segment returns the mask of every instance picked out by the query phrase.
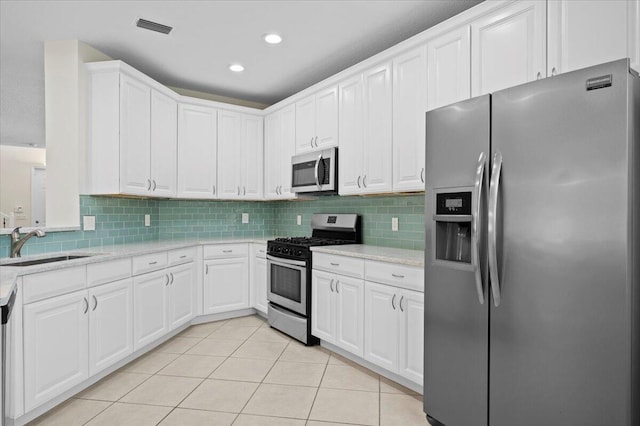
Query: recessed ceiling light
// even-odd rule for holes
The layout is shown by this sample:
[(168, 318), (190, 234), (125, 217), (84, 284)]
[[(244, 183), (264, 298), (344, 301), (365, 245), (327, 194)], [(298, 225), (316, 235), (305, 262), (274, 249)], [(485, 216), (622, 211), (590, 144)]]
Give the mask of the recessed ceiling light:
[(244, 71), (244, 66), (243, 66), (240, 64), (231, 64), (229, 67), (230, 70), (234, 72), (240, 72)]
[(173, 28), (169, 26), (158, 23), (140, 18), (137, 22), (136, 25), (141, 28), (165, 34), (169, 34)]
[(280, 35), (273, 33), (269, 33), (271, 34), (266, 34), (264, 37), (265, 42), (267, 42), (269, 44), (278, 44), (282, 41), (282, 37)]

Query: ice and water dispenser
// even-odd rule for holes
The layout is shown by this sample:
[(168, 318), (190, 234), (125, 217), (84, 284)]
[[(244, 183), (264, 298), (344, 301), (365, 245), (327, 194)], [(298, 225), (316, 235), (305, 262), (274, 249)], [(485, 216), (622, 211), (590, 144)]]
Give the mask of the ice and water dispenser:
[(436, 212), (434, 219), (436, 223), (435, 230), (435, 254), (436, 260), (458, 262), (461, 264), (471, 264), (472, 260), (471, 253), (472, 199), (472, 191), (450, 192), (442, 192), (436, 191)]

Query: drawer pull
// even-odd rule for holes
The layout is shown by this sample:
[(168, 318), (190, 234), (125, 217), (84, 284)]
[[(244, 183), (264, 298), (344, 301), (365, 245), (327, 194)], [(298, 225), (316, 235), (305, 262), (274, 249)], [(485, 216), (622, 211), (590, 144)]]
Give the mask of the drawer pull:
[(158, 263), (158, 261), (155, 261), (147, 263), (150, 265), (154, 265)]
[(231, 253), (234, 251), (232, 250), (224, 250), (221, 252), (226, 253)]
[(333, 266), (339, 267), (339, 263), (335, 263), (331, 262), (329, 263)]
[(187, 257), (187, 255), (184, 255), (180, 256), (180, 259), (183, 259)]
[(405, 276), (404, 275), (400, 275), (398, 274), (392, 273), (392, 276), (396, 278), (405, 278)]

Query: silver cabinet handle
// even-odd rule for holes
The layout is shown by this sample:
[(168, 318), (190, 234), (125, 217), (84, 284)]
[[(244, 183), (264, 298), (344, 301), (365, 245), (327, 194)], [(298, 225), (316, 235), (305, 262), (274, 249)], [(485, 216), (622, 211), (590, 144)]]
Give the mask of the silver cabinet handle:
[(358, 176), (357, 180), (357, 184), (358, 188), (361, 188), (360, 179), (361, 181), (361, 176)]
[(319, 188), (317, 189), (321, 189), (321, 184), (320, 186), (318, 171), (320, 162), (322, 159), (322, 155), (321, 153), (316, 161), (316, 162), (314, 170), (314, 175), (317, 187)]
[(425, 168), (422, 168), (420, 175), (421, 181), (423, 183), (425, 183), (425, 178), (424, 176)]
[(243, 196), (247, 195), (246, 194), (246, 188), (247, 187), (243, 186)]
[(557, 68), (553, 67), (551, 73), (552, 76), (555, 76), (556, 74), (556, 69)]
[(221, 252), (226, 253), (231, 253), (234, 251), (232, 250), (224, 250)]
[(394, 310), (396, 310), (395, 302), (396, 296), (396, 294), (394, 294), (391, 302), (393, 309)]
[(83, 299), (85, 306), (83, 314), (87, 314), (87, 313), (89, 309), (89, 303), (87, 298), (85, 296)]
[(336, 293), (340, 294), (339, 293), (339, 285), (340, 281), (338, 279), (336, 282), (336, 287), (335, 285), (336, 291)]
[(315, 147), (313, 145), (313, 137), (311, 137), (310, 144), (311, 148)]
[(240, 186), (238, 186), (237, 195), (240, 196), (240, 191), (241, 193), (240, 189)]
[(165, 274), (166, 279), (165, 286), (168, 286), (170, 282), (170, 279), (169, 274)]
[(490, 186), (488, 213), (488, 234), (489, 264), (491, 288), (495, 307), (499, 307), (501, 300), (501, 293), (500, 288), (496, 246), (497, 244), (497, 213), (498, 193), (502, 163), (502, 157), (499, 151), (494, 154)]
[(537, 76), (537, 80), (541, 79), (542, 76), (540, 71), (539, 73), (538, 71)]
[(212, 194), (214, 194), (215, 196), (216, 192), (216, 185), (213, 185), (212, 190)]
[(315, 139), (314, 141), (315, 147), (318, 147), (318, 145), (317, 141), (318, 137), (316, 136), (315, 135)]
[(331, 265), (334, 266), (338, 267), (339, 265), (339, 263), (336, 263), (330, 262)]
[(366, 179), (367, 175), (364, 175), (362, 181), (364, 188), (367, 188), (366, 181)]
[(184, 255), (180, 256), (180, 259), (183, 259), (187, 257), (187, 255)]
[(405, 278), (405, 276), (404, 275), (400, 275), (398, 274), (392, 273), (392, 276), (396, 278)]
[(330, 284), (330, 288), (331, 292), (334, 292), (333, 285), (334, 279), (331, 279)]
[(93, 311), (95, 311), (98, 305), (98, 301), (95, 295), (92, 296), (94, 302), (94, 306), (92, 310)]
[(153, 187), (152, 191), (155, 191), (157, 186), (155, 179), (153, 181)]
[(171, 272), (170, 271), (171, 280), (170, 284), (173, 285), (174, 281), (174, 274)]
[(205, 275), (208, 275), (209, 271), (209, 266), (207, 263), (205, 266)]
[(480, 241), (479, 241), (481, 233), (481, 203), (484, 179), (484, 173), (486, 160), (486, 156), (485, 152), (481, 152), (477, 164), (474, 188), (476, 203), (476, 208), (472, 217), (472, 225), (471, 240), (473, 252), (473, 259), (472, 260), (475, 264), (475, 281), (478, 298), (480, 304), (484, 304), (484, 288), (482, 280), (482, 274), (480, 256)]
[(150, 265), (154, 265), (158, 263), (158, 261), (155, 261), (147, 263)]
[(403, 305), (404, 296), (401, 296), (401, 298), (399, 302), (399, 305), (401, 312), (404, 312)]
[(148, 184), (147, 187), (147, 191), (150, 191), (152, 185), (151, 184), (151, 180), (149, 179), (147, 179)]

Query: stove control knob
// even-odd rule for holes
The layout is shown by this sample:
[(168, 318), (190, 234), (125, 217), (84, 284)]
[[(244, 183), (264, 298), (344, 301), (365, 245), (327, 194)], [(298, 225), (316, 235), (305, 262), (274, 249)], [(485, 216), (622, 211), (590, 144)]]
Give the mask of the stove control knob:
[(290, 251), (290, 249), (285, 247), (285, 248), (282, 249), (282, 253), (284, 254), (288, 254)]
[(276, 252), (281, 252), (282, 248), (278, 246), (276, 246), (275, 249)]
[(303, 253), (304, 252), (300, 249), (298, 249), (295, 254), (297, 256), (301, 256)]

